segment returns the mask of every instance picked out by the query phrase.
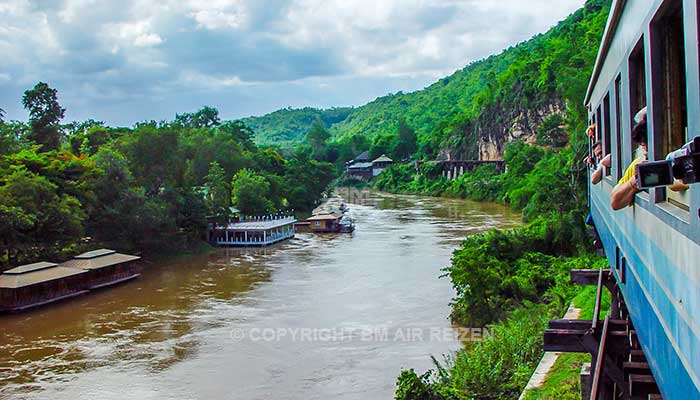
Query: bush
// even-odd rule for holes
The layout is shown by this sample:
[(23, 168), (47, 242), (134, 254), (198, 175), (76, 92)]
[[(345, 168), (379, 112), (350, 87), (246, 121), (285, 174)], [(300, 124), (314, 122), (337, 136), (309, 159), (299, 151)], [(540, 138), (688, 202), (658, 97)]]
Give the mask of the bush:
[(453, 302), (452, 318), (455, 322), (463, 324), (481, 324), (494, 322), (504, 317), (513, 309), (525, 301), (541, 301), (547, 292), (557, 286), (559, 281), (568, 282), (568, 272), (572, 267), (572, 263), (564, 256), (573, 256), (586, 248), (575, 244), (583, 242), (574, 241), (581, 229), (576, 223), (577, 218), (560, 219), (552, 218), (540, 218), (529, 226), (506, 231), (494, 230), (483, 234), (467, 237), (463, 243), (462, 247), (454, 252), (451, 266), (445, 269), (451, 279), (458, 295)]
[(434, 389), (429, 381), (431, 370), (422, 375), (418, 376), (413, 369), (401, 371), (397, 381), (397, 390), (395, 394), (395, 400), (437, 400), (442, 398)]
[(449, 391), (458, 399), (511, 399), (516, 398), (529, 379), (542, 355), (542, 333), (545, 328), (550, 315), (546, 307), (541, 305), (528, 304), (524, 307), (517, 310), (503, 323), (491, 327), (493, 336), (475, 344), (471, 349), (458, 352), (454, 358), (451, 368), (451, 379), (448, 383)]

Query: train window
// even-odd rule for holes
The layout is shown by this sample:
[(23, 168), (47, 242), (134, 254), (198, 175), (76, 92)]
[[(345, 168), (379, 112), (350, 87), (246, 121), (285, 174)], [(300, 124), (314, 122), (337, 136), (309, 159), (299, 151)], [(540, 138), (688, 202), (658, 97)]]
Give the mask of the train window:
[[(610, 96), (608, 93), (603, 100), (603, 158), (611, 153), (611, 133), (610, 102)], [(611, 168), (605, 168), (604, 172), (605, 176), (609, 176), (611, 172)]]
[(602, 122), (601, 117), (601, 108), (599, 105), (596, 111), (596, 115), (595, 136), (595, 142), (599, 142), (601, 139), (601, 126)]
[(623, 172), (622, 161), (622, 136), (621, 129), (622, 131), (621, 119), (622, 115), (621, 106), (621, 76), (618, 76), (615, 82), (615, 123), (616, 151), (614, 157), (613, 156), (611, 166), (615, 169), (616, 173), (615, 179), (619, 180), (622, 176)]
[[(632, 128), (634, 124), (633, 118), (639, 110), (647, 106), (646, 93), (646, 80), (644, 38), (642, 37), (637, 44), (631, 54), (629, 61), (630, 104), (631, 116), (630, 124)], [(630, 149), (634, 159), (637, 144), (630, 141), (631, 145)]]
[[(654, 138), (653, 142), (655, 159), (664, 159), (668, 153), (680, 147), (686, 142), (687, 122), (686, 78), (685, 65), (685, 47), (682, 2), (667, 1), (664, 8), (659, 12), (652, 22), (652, 38), (653, 58), (652, 62), (654, 97)], [(688, 211), (688, 195), (681, 192), (677, 193), (666, 189), (666, 198), (669, 202)]]

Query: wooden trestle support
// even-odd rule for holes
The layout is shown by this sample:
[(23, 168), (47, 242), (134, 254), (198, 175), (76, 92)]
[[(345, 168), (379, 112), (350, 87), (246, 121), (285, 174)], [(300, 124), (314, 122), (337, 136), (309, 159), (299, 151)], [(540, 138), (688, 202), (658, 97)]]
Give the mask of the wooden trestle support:
[[(593, 320), (551, 320), (544, 334), (544, 351), (587, 353), (592, 355), (590, 387), (581, 392), (590, 393), (589, 400), (661, 399), (657, 386), (639, 343), (619, 288), (610, 270), (572, 270), (570, 274), (571, 282), (580, 285), (597, 285)], [(600, 307), (603, 287), (607, 288), (611, 295), (610, 314), (600, 321)]]

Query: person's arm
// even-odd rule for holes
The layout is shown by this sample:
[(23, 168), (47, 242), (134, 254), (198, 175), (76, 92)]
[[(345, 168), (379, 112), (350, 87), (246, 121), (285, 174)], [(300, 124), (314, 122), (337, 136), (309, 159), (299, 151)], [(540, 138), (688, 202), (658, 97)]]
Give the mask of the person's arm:
[(636, 177), (633, 177), (626, 182), (622, 184), (616, 186), (613, 190), (611, 196), (611, 208), (614, 210), (619, 210), (628, 206), (634, 202), (634, 197), (639, 191), (636, 184)]
[(688, 190), (689, 186), (681, 181), (682, 180), (675, 179), (673, 184), (668, 186), (669, 189), (676, 192)]
[(591, 178), (591, 183), (594, 185), (598, 184), (602, 179), (604, 167), (601, 162), (601, 165), (592, 173)]
[(599, 183), (602, 179), (604, 170), (606, 167), (610, 167), (611, 160), (610, 155), (606, 155), (608, 156), (604, 157), (597, 169), (594, 171), (591, 177), (591, 181), (594, 185)]

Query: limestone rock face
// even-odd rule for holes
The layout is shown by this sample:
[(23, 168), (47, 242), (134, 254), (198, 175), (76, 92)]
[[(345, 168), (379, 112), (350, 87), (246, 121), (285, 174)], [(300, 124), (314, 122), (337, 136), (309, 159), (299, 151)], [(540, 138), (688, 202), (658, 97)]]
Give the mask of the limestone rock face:
[(565, 116), (566, 106), (562, 99), (554, 99), (540, 106), (533, 108), (516, 108), (508, 110), (496, 108), (486, 111), (472, 124), (464, 130), (454, 134), (450, 141), (459, 145), (440, 149), (438, 159), (443, 160), (453, 159), (458, 160), (476, 159), (481, 160), (502, 160), (506, 144), (518, 140), (522, 140), (529, 144), (535, 144), (537, 130), (544, 120), (554, 114)]

